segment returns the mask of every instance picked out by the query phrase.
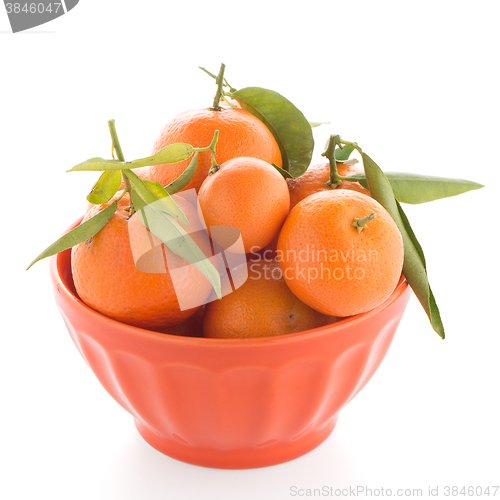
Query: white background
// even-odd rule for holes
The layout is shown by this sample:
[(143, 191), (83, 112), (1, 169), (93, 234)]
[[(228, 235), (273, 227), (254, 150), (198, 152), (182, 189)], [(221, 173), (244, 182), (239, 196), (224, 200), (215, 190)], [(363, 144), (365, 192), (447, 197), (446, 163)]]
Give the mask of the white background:
[[(51, 23), (12, 36), (5, 11), (0, 5), (0, 138), (2, 230), (1, 439), (2, 476), (0, 496), (6, 499), (285, 499), (291, 497), (292, 489), (368, 487), (375, 488), (421, 488), (426, 498), (429, 486), (439, 487), (443, 499), (445, 486), (489, 486), (500, 484), (500, 330), (498, 322), (499, 164), (499, 78), (498, 65), (500, 4), (496, 1), (422, 1), (276, 2), (269, 0), (238, 3), (82, 0), (72, 11)], [(276, 90), (294, 102), (310, 120), (331, 122), (316, 131), (318, 156), (331, 132), (358, 143), (383, 169), (466, 178), (485, 184), (485, 189), (424, 205), (407, 207), (407, 214), (426, 254), (430, 280), (443, 317), (448, 339), (442, 342), (432, 330), (417, 300), (413, 296), (386, 360), (367, 387), (342, 412), (334, 433), (316, 450), (287, 464), (255, 470), (229, 471), (190, 466), (162, 455), (141, 440), (129, 415), (106, 394), (73, 345), (54, 303), (47, 262), (40, 262), (26, 273), (26, 265), (84, 211), (85, 197), (97, 177), (91, 173), (65, 173), (71, 166), (93, 156), (111, 157), (107, 120), (114, 117), (126, 159), (147, 156), (160, 129), (174, 114), (187, 109), (211, 105), (216, 85), (197, 66), (216, 72), (224, 61), (227, 79), (234, 87), (260, 86)]]

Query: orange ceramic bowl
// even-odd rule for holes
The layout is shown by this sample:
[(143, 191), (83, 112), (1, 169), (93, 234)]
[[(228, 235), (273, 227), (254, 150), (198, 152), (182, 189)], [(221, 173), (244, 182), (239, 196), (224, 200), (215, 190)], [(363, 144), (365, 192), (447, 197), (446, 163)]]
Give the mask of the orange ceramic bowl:
[(71, 254), (69, 250), (52, 257), (51, 271), (56, 301), (74, 343), (107, 392), (133, 416), (138, 431), (149, 444), (166, 455), (191, 464), (220, 468), (251, 468), (273, 465), (294, 459), (314, 449), (330, 435), (336, 424), (339, 412), (368, 382), (385, 356), (407, 305), (411, 291), (404, 278), (386, 302), (372, 311), (312, 330), (276, 337), (245, 339), (213, 339), (181, 337), (153, 332), (124, 324), (100, 314), (83, 303), (76, 294), (71, 273)]

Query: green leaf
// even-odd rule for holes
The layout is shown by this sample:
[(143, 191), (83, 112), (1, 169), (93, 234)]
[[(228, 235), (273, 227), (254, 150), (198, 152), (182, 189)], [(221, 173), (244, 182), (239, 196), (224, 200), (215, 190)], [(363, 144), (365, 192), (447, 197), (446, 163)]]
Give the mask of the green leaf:
[(272, 165), (285, 179), (292, 178), (293, 178), (291, 174), (285, 170), (273, 163), (272, 164)]
[(28, 269), (39, 260), (59, 253), (87, 240), (99, 232), (108, 222), (112, 217), (116, 210), (118, 205), (118, 199), (89, 219), (68, 232), (59, 239), (44, 250), (28, 267)]
[[(354, 147), (349, 145), (342, 145), (342, 149), (339, 147), (335, 148), (335, 160), (341, 162), (346, 162), (349, 158), (352, 152), (354, 151)], [(325, 153), (321, 156), (324, 156), (330, 145), (330, 141), (336, 136), (330, 136), (325, 145)], [(341, 137), (337, 136), (339, 139)]]
[(428, 176), (398, 172), (386, 174), (393, 188), (396, 198), (401, 202), (411, 204), (418, 204), (461, 194), (471, 190), (476, 190), (485, 186), (468, 180)]
[(253, 114), (267, 126), (275, 138), (280, 148), (283, 163), (282, 168), (290, 173), (292, 177), (298, 177), (306, 171), (311, 161), (314, 147), (314, 141), (311, 126), (300, 110), (294, 106), (291, 102), (276, 92), (258, 87), (248, 87), (230, 94), (231, 97), (236, 99), (242, 108)]
[[(395, 196), (400, 203), (417, 204), (433, 201), (439, 199), (458, 195), (471, 190), (475, 190), (484, 187), (483, 185), (470, 181), (462, 179), (457, 179), (396, 172), (386, 172), (385, 174), (391, 185)], [(349, 180), (360, 182), (364, 187), (368, 187), (364, 173), (350, 175)]]
[(191, 161), (187, 168), (173, 181), (165, 187), (165, 191), (171, 195), (176, 193), (180, 191), (186, 187), (189, 183), (193, 177), (197, 169), (198, 163), (198, 152), (195, 152)]
[(176, 143), (167, 146), (159, 151), (154, 155), (143, 159), (135, 160), (130, 163), (134, 166), (132, 168), (155, 165), (162, 164), (167, 164), (179, 162), (188, 159), (193, 153), (194, 149), (190, 144), (180, 143)]
[(131, 171), (124, 172), (134, 185), (131, 191), (131, 198), (134, 208), (145, 226), (177, 255), (181, 256), (200, 270), (213, 286), (219, 298), (221, 298), (221, 285), (219, 273), (187, 232), (177, 222), (171, 215), (171, 206), (166, 211), (163, 203), (168, 200), (175, 205), (182, 215), (181, 222), (186, 226), (191, 225), (181, 210), (175, 203), (170, 195), (158, 198), (160, 191), (152, 192), (147, 188), (152, 186), (152, 181), (142, 180)]
[(143, 184), (148, 188), (148, 189), (158, 200), (164, 198), (169, 197), (169, 194), (161, 184), (157, 181), (145, 180), (147, 179), (141, 179)]
[[(437, 304), (430, 286), (428, 287), (429, 298), (429, 304), (430, 314), (428, 313), (433, 328), (444, 340), (445, 336), (444, 329)], [(406, 215), (398, 201), (396, 201), (397, 206), (402, 220), (407, 233), (420, 257), (422, 263), (426, 272), (426, 263), (424, 253), (411, 227)], [(418, 295), (417, 296), (425, 309), (424, 304)], [(405, 273), (404, 268), (402, 273)]]
[(344, 145), (342, 149), (338, 148), (335, 152), (335, 157), (336, 161), (340, 161), (343, 162), (348, 160), (350, 156), (354, 149), (353, 147), (348, 145)]
[(154, 204), (149, 204), (140, 209), (137, 213), (144, 225), (174, 253), (183, 258), (196, 267), (209, 281), (212, 285), (218, 297), (222, 298), (220, 274), (212, 263), (206, 256), (189, 234), (182, 228), (174, 218), (164, 212), (156, 210)]
[(192, 154), (194, 150), (191, 145), (183, 143), (175, 143), (167, 146), (154, 155), (149, 157), (128, 162), (116, 160), (105, 160), (98, 157), (87, 160), (77, 165), (67, 172), (78, 171), (109, 171), (131, 169), (140, 167), (179, 162), (188, 159)]
[(132, 188), (130, 194), (131, 202), (135, 211), (139, 211), (147, 205), (147, 204), (138, 192), (135, 186), (132, 186)]
[(91, 203), (96, 204), (103, 204), (110, 200), (117, 192), (121, 185), (122, 176), (120, 171), (104, 171), (92, 189), (91, 193), (87, 196), (87, 200)]
[(363, 162), (368, 188), (372, 196), (390, 213), (402, 235), (404, 247), (404, 258), (403, 273), (418, 299), (429, 317), (432, 327), (440, 337), (445, 338), (444, 329), (436, 303), (428, 282), (425, 259), (422, 249), (412, 230), (406, 217), (394, 195), (390, 182), (377, 164), (366, 154), (362, 153)]
[[(133, 171), (125, 170), (124, 173), (134, 185), (146, 205), (152, 204), (158, 201), (161, 203), (155, 204), (155, 210), (163, 210), (168, 214), (173, 216), (185, 225), (189, 227), (189, 222), (183, 211), (178, 206), (173, 199), (159, 182), (140, 179)], [(134, 209), (137, 209), (133, 200)]]
[(77, 171), (102, 171), (121, 170), (125, 168), (130, 168), (127, 162), (123, 162), (119, 160), (106, 160), (102, 158), (98, 157), (94, 157), (87, 160), (71, 168), (68, 172)]

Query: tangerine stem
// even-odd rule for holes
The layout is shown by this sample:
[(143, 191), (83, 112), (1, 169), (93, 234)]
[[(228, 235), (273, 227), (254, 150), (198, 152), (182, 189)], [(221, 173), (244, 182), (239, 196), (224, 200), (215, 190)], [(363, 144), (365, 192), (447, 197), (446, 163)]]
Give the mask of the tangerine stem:
[(208, 148), (215, 154), (215, 151), (219, 136), (219, 130), (215, 130), (214, 135), (212, 139), (211, 143)]
[(119, 140), (117, 134), (115, 124), (115, 120), (113, 119), (108, 121), (108, 125), (110, 132), (112, 140), (112, 146), (115, 152), (116, 152), (117, 158), (120, 161), (125, 161), (124, 157)]
[(211, 142), (209, 146), (205, 147), (198, 148), (194, 148), (192, 149), (196, 152), (202, 152), (212, 150), (215, 154), (215, 148), (218, 141), (219, 134), (219, 130), (215, 130), (214, 135)]
[(232, 104), (226, 97), (227, 94), (224, 93), (222, 97), (223, 100), (232, 108), (237, 108), (237, 105)]
[(193, 148), (194, 151), (197, 152), (211, 151), (211, 167), (209, 171), (209, 176), (219, 170), (219, 166), (215, 159), (216, 149), (216, 145), (218, 141), (219, 135), (219, 130), (215, 130), (214, 135), (211, 142), (209, 146), (202, 148)]
[[(238, 91), (230, 85), (226, 78), (224, 78), (224, 85), (228, 87), (231, 94), (232, 93)], [(200, 69), (210, 76), (215, 80), (217, 80), (217, 76), (216, 76), (204, 68), (203, 67), (199, 67), (199, 69)], [(225, 92), (222, 92), (222, 96), (229, 95), (229, 94)]]
[(329, 180), (327, 184), (334, 188), (341, 184), (342, 180), (338, 178), (337, 168), (336, 164), (335, 155), (335, 149), (340, 143), (340, 135), (331, 135), (328, 144), (326, 151), (321, 154), (327, 158), (328, 158), (330, 165), (330, 176)]
[(200, 69), (210, 76), (214, 79), (216, 80), (217, 77), (206, 69), (202, 67), (199, 67), (199, 69)]
[(368, 223), (373, 220), (376, 216), (374, 212), (371, 213), (371, 214), (362, 218), (354, 218), (354, 222), (352, 224), (357, 230), (359, 234), (363, 229), (367, 227)]
[(222, 89), (224, 82), (224, 78), (225, 64), (221, 62), (221, 65), (219, 73), (216, 78), (217, 88), (217, 90), (214, 99), (212, 109), (215, 110), (219, 110), (221, 109), (220, 104), (220, 100), (223, 94), (223, 89)]
[(219, 136), (219, 130), (215, 130), (214, 135), (210, 144), (209, 148), (211, 152), (211, 167), (209, 171), (209, 175), (210, 175), (218, 171), (220, 167), (217, 163), (215, 158), (216, 148)]
[(342, 176), (338, 173), (336, 165), (336, 160), (334, 165), (332, 165), (332, 161), (329, 157), (334, 156), (335, 148), (338, 145), (341, 149), (343, 145), (347, 145), (352, 147), (362, 154), (362, 149), (354, 142), (346, 141), (341, 139), (339, 135), (334, 136), (332, 135), (329, 142), (327, 149), (322, 155), (327, 157), (330, 161), (330, 180), (326, 183), (335, 187), (339, 185), (342, 181), (347, 180), (354, 180), (349, 177)]
[(352, 142), (348, 141), (340, 140), (340, 144), (350, 146), (357, 150), (360, 154), (362, 153), (362, 149), (360, 148), (356, 142)]
[[(125, 161), (122, 149), (118, 138), (114, 119), (108, 121), (108, 127), (111, 135), (112, 141), (112, 148), (116, 153), (118, 161)], [(122, 196), (127, 192), (131, 193), (131, 186), (130, 181), (126, 175), (122, 171), (122, 177), (124, 184), (125, 189)], [(130, 195), (130, 210), (129, 212), (131, 216), (135, 211), (132, 201), (132, 197)]]

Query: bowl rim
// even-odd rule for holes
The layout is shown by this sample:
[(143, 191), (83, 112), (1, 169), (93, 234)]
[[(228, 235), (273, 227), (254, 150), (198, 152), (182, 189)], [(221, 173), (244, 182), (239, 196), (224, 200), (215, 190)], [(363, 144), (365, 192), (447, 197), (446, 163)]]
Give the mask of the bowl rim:
[[(71, 248), (50, 257), (49, 270), (54, 286), (59, 292), (65, 295), (66, 299), (76, 307), (80, 308), (86, 315), (92, 317), (98, 323), (112, 328), (116, 331), (120, 330), (138, 338), (146, 338), (151, 341), (170, 342), (178, 344), (202, 346), (229, 346), (233, 347), (250, 346), (256, 346), (293, 343), (301, 340), (305, 337), (309, 339), (324, 335), (331, 335), (342, 331), (351, 326), (367, 321), (387, 308), (402, 297), (408, 288), (408, 283), (403, 274), (393, 292), (382, 304), (367, 312), (343, 318), (333, 323), (311, 329), (284, 335), (236, 339), (229, 339), (181, 336), (158, 332), (126, 324), (106, 316), (87, 305), (69, 288), (59, 273), (60, 256), (65, 252), (71, 252)], [(83, 215), (67, 228), (64, 234), (78, 225), (83, 218)]]

